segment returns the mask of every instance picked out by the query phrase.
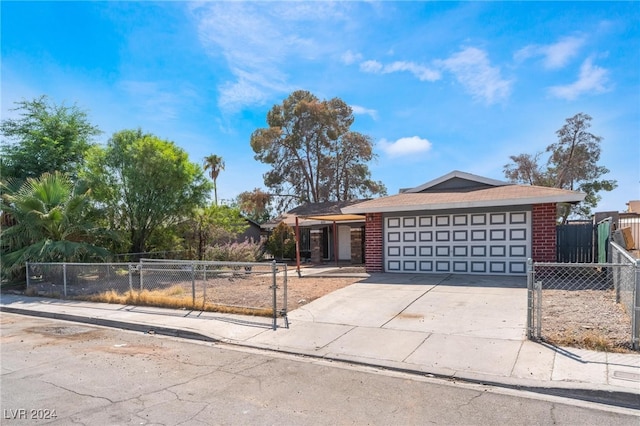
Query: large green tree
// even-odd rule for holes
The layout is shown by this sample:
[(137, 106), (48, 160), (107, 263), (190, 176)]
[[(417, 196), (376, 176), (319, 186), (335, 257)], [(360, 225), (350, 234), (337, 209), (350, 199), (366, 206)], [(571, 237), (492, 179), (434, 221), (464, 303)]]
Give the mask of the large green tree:
[(93, 214), (90, 203), (90, 191), (78, 183), (74, 183), (66, 174), (56, 173), (45, 173), (38, 178), (28, 178), (16, 192), (5, 186), (0, 206), (3, 213), (11, 216), (14, 225), (4, 228), (1, 233), (2, 259), (3, 277), (12, 277), (21, 276), (25, 262), (84, 261), (103, 259), (110, 254), (106, 249), (94, 245), (99, 233), (104, 233), (97, 226), (97, 219)]
[(28, 178), (36, 178), (47, 172), (51, 173), (57, 171), (68, 174), (73, 180), (94, 137), (100, 133), (99, 129), (90, 123), (86, 113), (75, 106), (57, 105), (44, 96), (32, 100), (16, 102), (17, 118), (11, 118), (1, 121), (0, 130), (2, 137), (2, 167), (1, 171), (3, 178), (11, 178), (23, 181)]
[(511, 162), (504, 166), (504, 172), (506, 177), (513, 182), (581, 191), (586, 194), (585, 200), (577, 205), (562, 204), (558, 205), (558, 219), (564, 223), (572, 215), (580, 217), (589, 217), (601, 198), (598, 192), (614, 190), (617, 185), (616, 181), (602, 178), (610, 171), (605, 167), (598, 164), (600, 158), (602, 137), (589, 133), (592, 117), (584, 113), (580, 113), (566, 119), (564, 125), (556, 131), (557, 141), (547, 146), (546, 151), (548, 155), (546, 166), (540, 165), (544, 153), (514, 155), (510, 156)]
[(145, 252), (147, 248), (147, 240), (154, 231), (162, 227), (169, 227), (186, 219), (196, 208), (204, 206), (211, 189), (211, 183), (205, 178), (202, 168), (198, 165), (189, 161), (187, 153), (172, 142), (161, 139), (153, 135), (144, 133), (140, 130), (124, 130), (114, 134), (105, 147), (95, 147), (89, 152), (86, 170), (82, 174), (94, 191), (94, 195), (110, 228), (122, 231), (128, 236), (130, 243), (129, 251), (134, 253)]
[(383, 184), (372, 180), (367, 163), (376, 158), (372, 148), (373, 142), (368, 136), (349, 130), (354, 121), (352, 110), (342, 99), (320, 100), (308, 91), (299, 90), (294, 92), (279, 105), (274, 105), (267, 115), (267, 128), (256, 129), (251, 136), (251, 144), (256, 159), (272, 167), (264, 176), (265, 184), (272, 194), (278, 197), (278, 206), (281, 211), (293, 200), (311, 202), (340, 201), (387, 194)]

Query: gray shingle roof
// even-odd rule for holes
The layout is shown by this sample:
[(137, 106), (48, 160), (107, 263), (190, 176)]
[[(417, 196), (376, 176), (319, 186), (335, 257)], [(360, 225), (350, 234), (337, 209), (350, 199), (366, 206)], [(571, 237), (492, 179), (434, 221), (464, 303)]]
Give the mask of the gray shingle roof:
[[(582, 201), (585, 197), (585, 193), (554, 188), (537, 186), (513, 184), (495, 181), (495, 186), (487, 185), (493, 182), (487, 179), (466, 173), (456, 171), (432, 181), (439, 184), (446, 181), (455, 179), (459, 182), (461, 178), (468, 180), (470, 185), (466, 187), (462, 186), (446, 191), (428, 189), (437, 186), (427, 184), (414, 188), (423, 192), (408, 190), (399, 194), (370, 200), (342, 208), (342, 213), (349, 214), (379, 213), (424, 210), (439, 210), (461, 208), (494, 207), (548, 203), (574, 203)], [(483, 183), (482, 187), (476, 184)]]

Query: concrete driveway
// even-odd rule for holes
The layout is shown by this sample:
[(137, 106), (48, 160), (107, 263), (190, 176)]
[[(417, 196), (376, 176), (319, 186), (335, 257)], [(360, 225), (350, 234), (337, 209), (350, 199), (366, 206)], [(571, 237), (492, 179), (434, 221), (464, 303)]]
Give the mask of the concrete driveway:
[[(362, 281), (329, 294), (289, 313), (290, 329), (285, 332), (258, 335), (249, 340), (253, 343), (321, 356), (350, 359), (362, 362), (381, 362), (401, 368), (416, 368), (447, 375), (454, 375), (463, 372), (481, 373), (493, 376), (528, 375), (533, 374), (526, 363), (523, 371), (515, 364), (518, 357), (537, 360), (540, 356), (536, 349), (522, 352), (526, 332), (526, 278), (464, 275), (414, 274), (386, 274), (373, 274)], [(543, 369), (541, 375), (547, 374), (547, 369)]]
[(474, 337), (514, 340), (522, 340), (525, 336), (527, 300), (526, 295), (526, 277), (518, 277), (437, 274), (373, 274), (360, 282), (329, 294), (289, 313), (291, 323), (298, 321), (345, 325)]

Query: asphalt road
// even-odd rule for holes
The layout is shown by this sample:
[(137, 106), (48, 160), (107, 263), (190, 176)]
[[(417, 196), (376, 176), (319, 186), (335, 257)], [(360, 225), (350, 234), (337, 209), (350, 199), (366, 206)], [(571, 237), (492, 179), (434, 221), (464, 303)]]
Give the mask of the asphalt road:
[(6, 425), (32, 424), (123, 425), (217, 425), (221, 424), (342, 425), (482, 424), (487, 425), (522, 424), (639, 425), (640, 411), (611, 407), (556, 397), (469, 384), (448, 382), (431, 378), (225, 346), (103, 328), (53, 320), (3, 313), (0, 317), (1, 329), (1, 424)]

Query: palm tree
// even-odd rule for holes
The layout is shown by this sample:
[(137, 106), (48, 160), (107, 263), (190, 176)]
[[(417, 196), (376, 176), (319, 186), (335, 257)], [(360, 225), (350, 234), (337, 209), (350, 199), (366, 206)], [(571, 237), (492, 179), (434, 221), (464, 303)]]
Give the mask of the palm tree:
[(15, 191), (10, 189), (10, 184), (2, 183), (2, 197), (0, 206), (3, 213), (11, 216), (14, 222), (13, 226), (3, 229), (1, 234), (3, 262), (3, 274), (7, 277), (19, 277), (24, 270), (25, 262), (77, 261), (94, 259), (103, 259), (110, 254), (106, 249), (92, 245), (89, 241), (97, 231), (89, 211), (89, 190), (82, 191), (79, 187), (73, 184), (67, 175), (57, 172), (45, 173), (38, 178), (29, 178)]
[(214, 185), (214, 193), (215, 205), (219, 204), (218, 203), (217, 196), (217, 178), (220, 172), (225, 169), (225, 164), (223, 158), (217, 155), (213, 154), (208, 156), (204, 158), (204, 170), (210, 170), (210, 176), (213, 181)]

